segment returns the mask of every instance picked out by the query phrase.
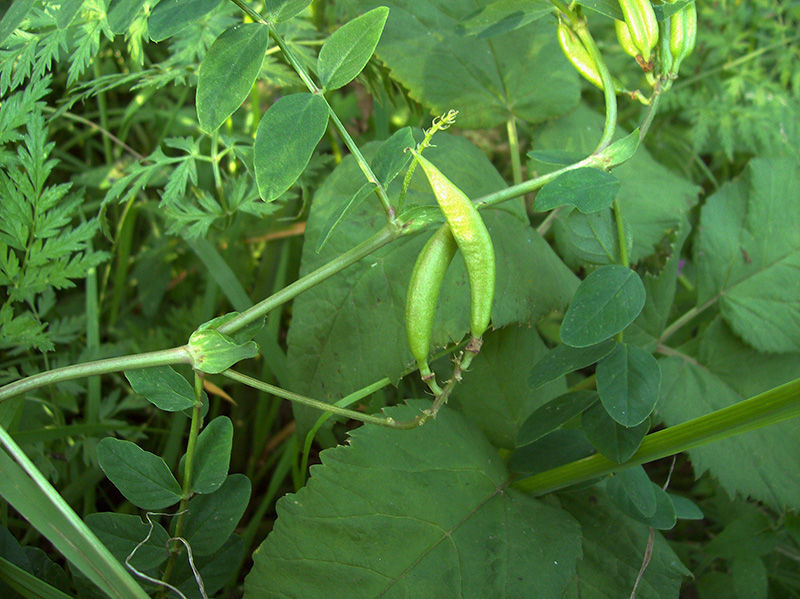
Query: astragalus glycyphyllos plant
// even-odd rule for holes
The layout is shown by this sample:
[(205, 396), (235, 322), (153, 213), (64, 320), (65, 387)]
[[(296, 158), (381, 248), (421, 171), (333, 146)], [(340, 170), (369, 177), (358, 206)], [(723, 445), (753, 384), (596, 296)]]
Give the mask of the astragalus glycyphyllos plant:
[(791, 597), (797, 595), (800, 378), (800, 239), (796, 56), (797, 12), (773, 1), (746, 2), (739, 12), (688, 2), (552, 2), (241, 0), (15, 0), (0, 19), (0, 349), (0, 536), (0, 595), (12, 597), (544, 597)]

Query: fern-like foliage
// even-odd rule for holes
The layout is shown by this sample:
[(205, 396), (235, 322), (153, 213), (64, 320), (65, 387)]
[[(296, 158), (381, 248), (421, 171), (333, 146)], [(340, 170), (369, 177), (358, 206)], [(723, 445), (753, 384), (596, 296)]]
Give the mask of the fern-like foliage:
[[(88, 271), (107, 258), (108, 253), (91, 250), (90, 243), (98, 227), (96, 219), (77, 222), (84, 197), (67, 183), (48, 185), (48, 179), (57, 162), (49, 157), (55, 144), (47, 141), (47, 128), (40, 110), (26, 114), (27, 132), (23, 134), (14, 154), (4, 153), (5, 169), (0, 172), (0, 283), (4, 288), (5, 301), (0, 309), (0, 346), (6, 348), (51, 350), (54, 346), (42, 317), (52, 307), (55, 290), (74, 286), (74, 280), (84, 278)], [(31, 101), (24, 93), (10, 104), (19, 107)]]
[[(168, 223), (168, 232), (191, 238), (203, 236), (216, 221), (227, 219), (239, 211), (263, 217), (276, 211), (281, 203), (267, 204), (260, 199), (252, 177), (245, 173), (225, 180), (220, 190), (220, 196), (226, 200), (222, 203), (210, 192), (198, 186), (197, 161), (208, 162), (212, 159), (202, 154), (201, 147), (205, 137), (194, 138), (167, 138), (163, 143), (167, 148), (179, 151), (177, 156), (169, 156), (159, 147), (144, 160), (133, 164), (126, 169), (128, 173), (117, 180), (108, 191), (104, 200), (104, 205), (112, 202), (127, 203), (148, 188), (160, 188), (159, 212)], [(235, 143), (234, 138), (222, 140)]]
[(697, 46), (694, 54), (682, 66), (680, 76), (670, 93), (664, 96), (664, 109), (673, 111), (679, 119), (689, 124), (689, 141), (697, 154), (719, 156), (720, 161), (733, 161), (735, 156), (770, 155), (796, 152), (800, 144), (800, 71), (796, 68), (800, 57), (800, 12), (793, 5), (773, 0), (749, 0), (727, 10), (715, 4), (698, 3), (699, 16)]

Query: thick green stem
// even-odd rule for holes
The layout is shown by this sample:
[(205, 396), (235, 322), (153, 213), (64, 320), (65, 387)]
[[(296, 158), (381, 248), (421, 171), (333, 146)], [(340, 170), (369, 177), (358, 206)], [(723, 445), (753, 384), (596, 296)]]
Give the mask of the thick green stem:
[(190, 364), (192, 360), (187, 348), (183, 346), (176, 348), (101, 360), (78, 364), (52, 370), (31, 376), (9, 384), (0, 388), (0, 401), (52, 384), (90, 376), (135, 369), (150, 367), (183, 363)]
[(603, 132), (594, 154), (598, 154), (612, 142), (615, 130), (618, 115), (615, 87), (610, 73), (603, 57), (589, 31), (587, 23), (583, 18), (573, 22), (574, 29), (587, 50), (590, 56), (594, 61), (602, 81), (605, 105), (605, 119)]
[(552, 469), (514, 483), (513, 487), (535, 495), (540, 495), (604, 476), (613, 472), (646, 463), (753, 430), (800, 416), (800, 378), (791, 382), (731, 406), (669, 428), (647, 435), (636, 453), (626, 463), (616, 463), (598, 454)]

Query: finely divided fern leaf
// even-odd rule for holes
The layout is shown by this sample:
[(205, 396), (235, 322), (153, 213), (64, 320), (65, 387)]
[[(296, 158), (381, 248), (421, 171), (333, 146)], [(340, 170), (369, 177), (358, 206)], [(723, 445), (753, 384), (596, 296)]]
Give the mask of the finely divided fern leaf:
[(71, 184), (46, 185), (51, 173), (58, 161), (48, 158), (55, 144), (46, 142), (47, 129), (40, 111), (27, 115), (28, 125), (15, 154), (6, 151), (6, 168), (0, 172), (0, 282), (5, 288), (5, 301), (0, 310), (0, 335), (6, 344), (19, 348), (35, 347), (45, 350), (53, 348), (45, 333), (46, 326), (37, 315), (38, 298), (51, 296), (53, 290), (74, 286), (74, 280), (84, 278), (88, 271), (109, 257), (106, 252), (92, 251), (90, 243), (98, 228), (97, 220), (83, 220), (76, 225), (83, 199), (82, 195), (71, 191)]

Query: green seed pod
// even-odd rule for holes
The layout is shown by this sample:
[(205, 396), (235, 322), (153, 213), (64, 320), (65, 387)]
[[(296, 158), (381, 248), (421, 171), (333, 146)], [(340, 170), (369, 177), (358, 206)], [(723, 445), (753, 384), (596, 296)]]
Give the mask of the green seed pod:
[(467, 196), (438, 170), (429, 160), (414, 152), (426, 175), (457, 244), (464, 258), (470, 286), (470, 326), (472, 338), (480, 338), (489, 326), (494, 295), (495, 275), (495, 259), (492, 241), (488, 231), (477, 209)]
[(669, 71), (671, 76), (676, 77), (680, 66), (681, 62), (693, 52), (696, 40), (697, 24), (697, 16), (695, 3), (691, 3), (670, 17), (670, 34), (669, 45), (673, 58), (673, 62)]
[(433, 376), (428, 366), (428, 357), (435, 313), (439, 295), (445, 274), (458, 247), (448, 225), (444, 223), (427, 242), (420, 253), (413, 269), (408, 289), (406, 308), (406, 331), (412, 354), (416, 360), (422, 376), (426, 380)]
[[(559, 43), (564, 54), (576, 70), (588, 81), (600, 89), (603, 89), (602, 81), (595, 62), (589, 54), (582, 42), (567, 24), (560, 20), (557, 31)], [(615, 92), (622, 93), (622, 86), (616, 79), (612, 77), (612, 81), (614, 85)]]
[(633, 44), (639, 51), (636, 57), (641, 67), (647, 72), (651, 71), (653, 67), (651, 59), (653, 50), (657, 46), (659, 36), (658, 25), (653, 7), (650, 0), (619, 0), (625, 22), (628, 27)]
[[(660, 33), (658, 51), (658, 72), (662, 74), (670, 74), (674, 61), (670, 46), (670, 20), (666, 19), (659, 23)], [(666, 89), (671, 85), (671, 81), (665, 81)]]
[(634, 45), (628, 25), (623, 21), (615, 20), (615, 27), (618, 40), (621, 47), (625, 53), (634, 58), (641, 53), (639, 49)]

